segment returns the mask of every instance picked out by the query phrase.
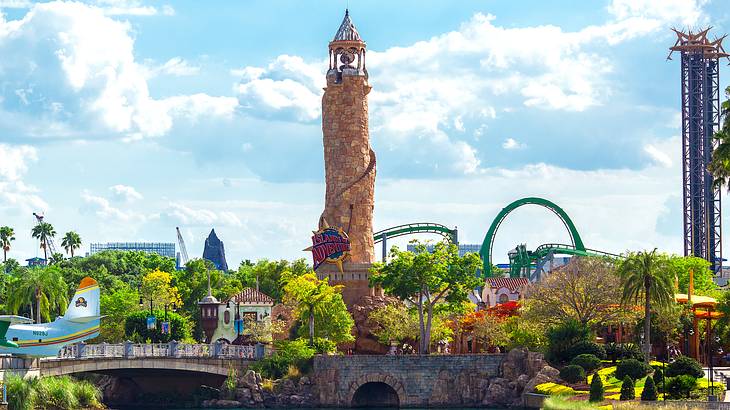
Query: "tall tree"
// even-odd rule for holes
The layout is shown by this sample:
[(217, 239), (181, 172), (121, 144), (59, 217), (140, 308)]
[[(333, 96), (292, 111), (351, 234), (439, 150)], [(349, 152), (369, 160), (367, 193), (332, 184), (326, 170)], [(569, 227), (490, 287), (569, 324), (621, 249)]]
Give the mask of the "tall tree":
[(49, 265), (57, 265), (64, 261), (64, 257), (62, 253), (58, 252), (54, 252), (56, 253), (52, 253), (48, 262)]
[(709, 172), (713, 175), (714, 183), (718, 186), (726, 185), (730, 191), (730, 85), (725, 90), (726, 97), (729, 99), (722, 103), (721, 114), (724, 118), (724, 122), (719, 131), (715, 133), (714, 137), (717, 141), (718, 145), (713, 152), (711, 161), (708, 167)]
[[(289, 278), (284, 288), (284, 300), (286, 304), (294, 307), (298, 316), (306, 319), (308, 326), (309, 342), (310, 346), (314, 346), (315, 326), (315, 317), (318, 316), (322, 317), (329, 313), (327, 308), (331, 308), (336, 304), (337, 306), (344, 307), (344, 303), (340, 304), (336, 300), (338, 296), (340, 302), (342, 302), (341, 293), (342, 285), (330, 286), (327, 279), (322, 280), (318, 279), (314, 273), (308, 273), (303, 275)], [(350, 317), (350, 324), (347, 332), (349, 333), (354, 322)]]
[(456, 245), (440, 242), (434, 246), (433, 252), (429, 252), (426, 245), (415, 240), (415, 252), (401, 251), (396, 247), (391, 248), (389, 263), (385, 264), (378, 264), (372, 269), (371, 284), (380, 286), (389, 294), (408, 302), (417, 308), (419, 319), (419, 353), (428, 354), (431, 343), (431, 330), (434, 318), (434, 308), (439, 304), (458, 307), (468, 299), (468, 294), (481, 284), (481, 280), (475, 274), (481, 262), (476, 254), (470, 254), (460, 257)]
[(0, 229), (0, 246), (2, 246), (4, 254), (3, 263), (7, 262), (7, 254), (11, 248), (11, 242), (15, 240), (14, 231), (12, 227), (6, 226), (2, 226)]
[(62, 245), (66, 252), (66, 253), (70, 253), (71, 258), (73, 258), (75, 249), (79, 249), (82, 243), (79, 234), (74, 231), (70, 231), (65, 234), (62, 240)]
[(32, 237), (40, 241), (40, 246), (44, 252), (44, 259), (48, 260), (48, 240), (56, 236), (56, 231), (50, 223), (45, 222), (41, 222), (33, 227), (32, 232)]
[(32, 306), (31, 311), (35, 313), (35, 319), (38, 324), (43, 319), (50, 321), (53, 314), (63, 314), (68, 303), (67, 294), (67, 287), (60, 269), (55, 266), (32, 268), (24, 271), (13, 278), (8, 286), (6, 308), (14, 314), (26, 306)]
[(655, 309), (665, 309), (671, 306), (674, 301), (673, 279), (670, 274), (670, 267), (666, 256), (657, 253), (655, 248), (652, 252), (643, 251), (631, 253), (619, 264), (618, 270), (623, 287), (622, 300), (623, 305), (631, 305), (637, 303), (642, 299), (644, 304), (644, 343), (642, 347), (646, 361), (648, 362), (651, 349), (651, 340), (650, 336), (652, 303)]

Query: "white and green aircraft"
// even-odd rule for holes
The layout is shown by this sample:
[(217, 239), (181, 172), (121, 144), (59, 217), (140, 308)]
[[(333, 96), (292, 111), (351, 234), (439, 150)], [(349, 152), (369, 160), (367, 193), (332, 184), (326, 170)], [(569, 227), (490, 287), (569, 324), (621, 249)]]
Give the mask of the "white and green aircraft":
[(0, 354), (9, 354), (21, 356), (41, 357), (56, 356), (62, 347), (67, 345), (80, 342), (98, 336), (100, 324), (100, 309), (99, 305), (100, 293), (98, 283), (90, 277), (85, 277), (81, 282), (64, 315), (49, 323), (34, 324), (32, 319), (14, 315), (0, 315)]

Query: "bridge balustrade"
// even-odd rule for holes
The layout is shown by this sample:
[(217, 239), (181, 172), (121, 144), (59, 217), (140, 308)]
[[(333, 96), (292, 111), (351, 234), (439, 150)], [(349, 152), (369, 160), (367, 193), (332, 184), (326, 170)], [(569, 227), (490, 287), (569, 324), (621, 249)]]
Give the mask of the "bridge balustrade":
[(120, 344), (89, 344), (81, 343), (64, 346), (59, 352), (58, 359), (83, 359), (106, 358), (148, 358), (161, 357), (184, 358), (201, 358), (205, 357), (229, 359), (243, 359), (254, 360), (262, 358), (267, 352), (263, 345), (254, 345), (248, 346), (227, 344), (218, 342), (210, 344), (182, 344), (175, 341), (168, 343), (144, 344), (135, 344), (131, 342)]

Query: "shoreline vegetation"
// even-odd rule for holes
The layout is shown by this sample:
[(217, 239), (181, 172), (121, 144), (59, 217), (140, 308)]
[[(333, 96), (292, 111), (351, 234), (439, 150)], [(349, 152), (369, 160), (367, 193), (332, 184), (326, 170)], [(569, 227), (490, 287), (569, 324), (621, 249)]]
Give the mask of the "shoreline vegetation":
[(24, 379), (16, 375), (9, 375), (4, 382), (7, 386), (8, 406), (9, 410), (56, 409), (60, 410), (97, 409), (106, 409), (101, 400), (101, 391), (89, 381), (80, 380), (67, 376)]

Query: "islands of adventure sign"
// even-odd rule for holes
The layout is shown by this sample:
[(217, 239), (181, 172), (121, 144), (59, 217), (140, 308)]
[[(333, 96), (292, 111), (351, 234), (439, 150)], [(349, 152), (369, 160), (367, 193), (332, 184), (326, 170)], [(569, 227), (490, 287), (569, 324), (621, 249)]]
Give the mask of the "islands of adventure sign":
[(315, 270), (324, 263), (336, 264), (341, 272), (343, 271), (342, 262), (350, 255), (350, 242), (348, 236), (341, 228), (337, 228), (326, 226), (320, 230), (313, 232), (312, 241), (312, 246), (304, 250), (312, 252), (313, 260), (313, 267)]

